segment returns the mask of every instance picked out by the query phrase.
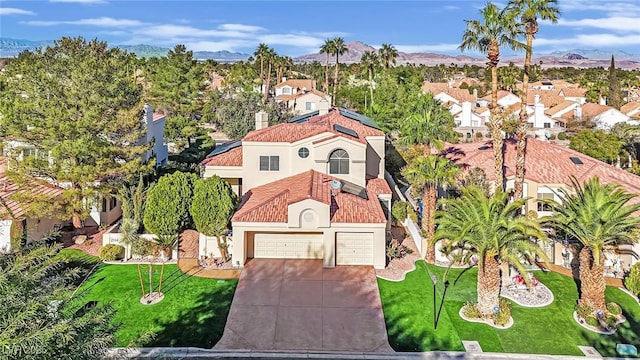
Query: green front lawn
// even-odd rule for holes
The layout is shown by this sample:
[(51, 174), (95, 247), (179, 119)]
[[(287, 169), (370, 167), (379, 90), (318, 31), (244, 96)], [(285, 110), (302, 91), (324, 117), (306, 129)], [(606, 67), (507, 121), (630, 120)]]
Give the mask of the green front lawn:
[(526, 308), (513, 304), (512, 313), (515, 323), (510, 329), (496, 329), (485, 324), (466, 322), (457, 314), (465, 302), (476, 302), (476, 283), (477, 269), (451, 269), (448, 278), (450, 282), (436, 332), (433, 328), (433, 286), (430, 279), (430, 273), (438, 276), (436, 295), (439, 307), (444, 290), (442, 278), (445, 268), (430, 265), (418, 260), (416, 270), (408, 274), (403, 282), (393, 282), (380, 279), (378, 281), (390, 345), (397, 351), (420, 351), (441, 350), (464, 351), (461, 340), (478, 340), (484, 352), (502, 352), (561, 355), (583, 355), (577, 345), (593, 346), (604, 356), (616, 356), (616, 343), (629, 343), (640, 347), (640, 307), (636, 301), (619, 289), (608, 287), (606, 293), (607, 300), (619, 303), (628, 321), (621, 326), (616, 334), (609, 336), (595, 334), (581, 327), (573, 320), (572, 315), (578, 296), (577, 286), (573, 279), (553, 272), (536, 272), (536, 276), (553, 292), (555, 299), (551, 305), (541, 308)]
[[(77, 292), (83, 295), (86, 302), (96, 301), (100, 304), (110, 303), (117, 309), (117, 315), (111, 320), (120, 327), (116, 333), (116, 347), (132, 345), (141, 346), (190, 346), (212, 348), (222, 335), (235, 289), (238, 280), (219, 280), (194, 277), (182, 273), (176, 265), (166, 265), (163, 286), (164, 299), (156, 305), (142, 305), (139, 301), (142, 295), (137, 268), (137, 265), (117, 265), (101, 264)], [(92, 260), (91, 258), (68, 250), (64, 250), (60, 253), (70, 255), (74, 259)], [(154, 282), (157, 284), (161, 266), (154, 264)], [(140, 335), (154, 333), (153, 338), (139, 341)], [(147, 265), (142, 266), (145, 285), (148, 278)]]

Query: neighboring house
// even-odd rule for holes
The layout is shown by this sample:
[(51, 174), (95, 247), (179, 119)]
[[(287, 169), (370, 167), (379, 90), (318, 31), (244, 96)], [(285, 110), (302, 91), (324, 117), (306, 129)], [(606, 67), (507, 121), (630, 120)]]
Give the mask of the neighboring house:
[(457, 127), (470, 127), (474, 128), (479, 127), (486, 127), (485, 123), (488, 118), (481, 115), (475, 112), (478, 108), (470, 102), (465, 101), (460, 105), (455, 104), (459, 110), (454, 113), (454, 111), (451, 107), (450, 110), (454, 117), (455, 122)]
[(533, 114), (528, 116), (528, 123), (535, 129), (548, 129), (553, 128), (564, 127), (566, 121), (559, 119), (554, 119), (550, 117), (545, 114), (545, 106), (540, 100), (540, 96), (535, 94), (534, 99), (533, 110)]
[(153, 144), (153, 147), (143, 155), (143, 162), (147, 162), (154, 155), (156, 159), (156, 166), (164, 165), (168, 160), (168, 147), (164, 138), (164, 130), (166, 122), (166, 116), (160, 113), (154, 112), (152, 106), (146, 103), (143, 110), (143, 122), (147, 128), (145, 139), (140, 139), (146, 144)]
[(549, 80), (540, 80), (529, 85), (534, 89), (549, 91), (550, 90), (554, 90), (554, 83)]
[(527, 105), (533, 105), (536, 100), (536, 96), (538, 96), (541, 103), (544, 104), (545, 109), (551, 108), (563, 102), (565, 99), (553, 91), (529, 89), (527, 93)]
[(54, 218), (41, 218), (27, 217), (24, 208), (19, 202), (15, 200), (14, 196), (30, 197), (52, 202), (62, 194), (63, 189), (57, 187), (45, 182), (32, 182), (28, 186), (20, 187), (9, 180), (5, 173), (7, 165), (7, 158), (0, 156), (0, 252), (11, 251), (11, 239), (12, 235), (19, 236), (20, 232), (26, 235), (28, 239), (37, 239), (41, 237), (56, 226), (60, 227), (64, 221)]
[[(392, 193), (385, 179), (385, 136), (372, 119), (340, 108), (328, 109), (328, 103), (323, 103), (318, 111), (293, 118), (291, 122), (268, 126), (267, 114), (263, 112), (256, 114), (256, 130), (248, 133), (243, 139), (217, 147), (201, 164), (204, 169), (204, 178), (217, 175), (229, 181), (235, 191), (242, 196), (242, 203), (232, 219), (233, 239), (230, 248), (233, 265), (241, 268), (249, 258), (305, 258), (322, 259), (325, 267), (340, 265), (371, 265), (378, 269), (386, 267), (385, 242)], [(201, 235), (199, 248), (201, 255), (217, 255), (218, 251), (214, 240)]]
[(316, 80), (308, 79), (287, 79), (283, 77), (282, 82), (275, 85), (275, 99), (279, 102), (280, 100), (289, 96), (297, 94), (304, 91), (310, 91), (316, 88)]
[(586, 94), (587, 90), (582, 88), (572, 88), (569, 87), (561, 89), (557, 94), (567, 100), (573, 101), (579, 104), (586, 104)]
[(591, 103), (586, 103), (581, 106), (581, 119), (593, 121), (598, 129), (609, 130), (617, 123), (625, 123), (637, 125), (638, 121), (631, 120), (630, 117), (624, 114), (618, 110), (610, 106)]
[[(521, 103), (520, 97), (516, 95), (509, 91), (503, 90), (498, 90), (497, 97), (497, 102), (499, 106), (505, 108), (513, 105), (517, 103)], [(491, 103), (492, 94), (491, 93), (477, 100), (480, 106), (489, 106)]]
[(561, 120), (561, 119), (565, 121), (575, 119), (581, 119), (581, 109), (580, 104), (570, 100), (566, 100), (546, 110), (545, 109), (545, 114), (550, 117), (554, 119)]
[[(574, 176), (581, 183), (593, 177), (598, 177), (603, 184), (613, 183), (618, 184), (626, 191), (630, 193), (640, 195), (640, 177), (619, 168), (605, 163), (578, 152), (556, 144), (529, 138), (527, 142), (525, 164), (525, 178), (523, 196), (529, 198), (525, 205), (525, 214), (534, 211), (540, 217), (553, 214), (541, 200), (547, 199), (562, 200), (556, 193), (559, 188), (570, 189), (571, 185), (570, 177)], [(461, 166), (466, 171), (477, 167), (483, 169), (489, 182), (495, 183), (493, 151), (491, 142), (484, 143), (452, 144), (447, 146), (442, 154)], [(515, 173), (516, 152), (514, 140), (505, 141), (504, 163), (506, 182), (505, 188), (509, 193), (513, 188)], [(633, 246), (622, 246), (619, 250), (620, 258), (628, 265), (640, 261), (640, 244)], [(552, 247), (546, 248), (547, 254), (555, 264), (564, 265), (562, 256), (563, 244), (559, 242), (555, 242)], [(636, 197), (630, 201), (634, 203), (640, 201), (640, 197)]]
[(620, 111), (629, 117), (634, 120), (640, 120), (640, 102), (629, 102), (621, 107)]
[(292, 111), (294, 114), (299, 115), (310, 113), (319, 109), (319, 103), (323, 100), (330, 104), (331, 102), (331, 96), (317, 90), (313, 89), (309, 91), (302, 91), (288, 97), (281, 97), (281, 103)]
[(215, 72), (211, 71), (210, 73), (209, 71), (209, 78), (206, 82), (207, 88), (207, 90), (213, 90), (222, 89), (224, 86), (224, 77)]

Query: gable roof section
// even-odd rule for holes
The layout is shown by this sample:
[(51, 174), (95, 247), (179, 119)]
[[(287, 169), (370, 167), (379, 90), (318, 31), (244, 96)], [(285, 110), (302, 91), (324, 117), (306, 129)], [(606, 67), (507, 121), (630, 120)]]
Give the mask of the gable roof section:
[(199, 165), (220, 166), (242, 166), (242, 150), (241, 146), (242, 144), (240, 140), (231, 141), (215, 147), (215, 148)]
[(368, 182), (366, 190), (368, 195), (368, 199), (342, 192), (332, 196), (330, 182), (337, 179), (331, 176), (323, 174), (312, 170), (251, 189), (245, 196), (239, 209), (232, 218), (232, 222), (279, 222), (283, 223), (288, 221), (288, 205), (309, 199), (322, 203), (330, 207), (330, 218), (332, 223), (382, 223), (387, 221), (378, 199), (376, 190), (380, 190), (381, 185), (377, 183), (373, 184)]
[[(498, 90), (497, 95), (497, 99), (500, 100), (510, 95), (516, 96), (516, 95), (509, 91), (503, 90)], [(489, 94), (481, 98), (488, 101), (491, 101), (492, 96), (491, 91)]]
[(640, 110), (640, 102), (629, 102), (621, 107), (620, 110), (623, 113), (627, 115), (633, 111)]
[(287, 79), (286, 81), (279, 83), (274, 87), (279, 88), (287, 86), (294, 88), (301, 89), (305, 88), (308, 90), (315, 89), (316, 85), (316, 80), (310, 79)]
[[(569, 113), (570, 111), (572, 116), (574, 115), (571, 111), (573, 111), (578, 103), (575, 102), (570, 100), (566, 100), (549, 109), (545, 110), (545, 114), (552, 117), (566, 109)], [(568, 108), (572, 108), (569, 110), (567, 110)]]
[(553, 91), (547, 90), (533, 89), (529, 89), (527, 93), (527, 104), (535, 104), (535, 95), (540, 95), (540, 102), (547, 108), (551, 108), (565, 101), (564, 98), (557, 93)]
[(576, 88), (569, 87), (561, 89), (558, 93), (558, 94), (562, 93), (565, 97), (585, 97), (586, 95), (587, 90), (583, 88)]
[(615, 110), (612, 106), (602, 105), (594, 103), (586, 103), (582, 105), (582, 117), (587, 119), (591, 118), (596, 117), (609, 110), (613, 109)]
[[(549, 142), (528, 138), (526, 147), (525, 178), (540, 184), (563, 184), (567, 186), (571, 186), (570, 176), (575, 176), (580, 183), (595, 176), (599, 177), (602, 183), (615, 183), (620, 185), (629, 193), (640, 195), (640, 177), (600, 161), (578, 152)], [(448, 145), (442, 155), (461, 165), (466, 170), (477, 167), (484, 170), (489, 181), (495, 181), (492, 143), (490, 141), (485, 143), (454, 144)], [(515, 176), (516, 147), (514, 140), (505, 141), (505, 148), (504, 161), (506, 178)], [(583, 165), (576, 165), (570, 158), (575, 156), (582, 161)], [(640, 198), (636, 198), (633, 202), (639, 202)]]

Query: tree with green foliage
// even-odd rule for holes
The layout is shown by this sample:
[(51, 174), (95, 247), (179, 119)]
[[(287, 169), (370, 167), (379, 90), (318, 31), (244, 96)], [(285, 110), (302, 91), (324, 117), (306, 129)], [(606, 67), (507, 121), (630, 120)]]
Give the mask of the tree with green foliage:
[[(533, 239), (546, 240), (546, 235), (542, 230), (538, 221), (521, 215), (521, 210), (527, 199), (520, 199), (510, 202), (507, 192), (497, 192), (491, 197), (486, 196), (481, 188), (474, 186), (462, 189), (462, 197), (443, 200), (444, 210), (437, 212), (436, 217), (437, 228), (435, 240), (445, 239), (455, 246), (464, 248), (478, 257), (477, 301), (477, 307), (483, 316), (492, 316), (494, 307), (499, 306), (499, 297), (501, 285), (500, 266), (502, 262), (512, 266), (522, 274), (527, 273), (522, 261), (523, 257), (533, 263), (536, 255), (543, 259), (548, 259), (542, 248)], [(528, 283), (528, 276), (523, 276)]]
[(329, 68), (330, 54), (331, 56), (333, 47), (333, 43), (331, 39), (326, 39), (322, 46), (320, 48), (320, 54), (324, 53), (326, 55), (325, 68), (325, 80), (323, 84), (323, 91), (327, 93), (329, 92)]
[(526, 143), (526, 137), (529, 126), (528, 123), (528, 115), (526, 109), (530, 74), (531, 72), (531, 60), (533, 49), (533, 40), (539, 29), (538, 18), (544, 21), (549, 21), (553, 23), (557, 23), (560, 12), (557, 6), (557, 0), (510, 0), (507, 9), (515, 13), (517, 17), (512, 20), (519, 20), (524, 29), (526, 39), (524, 68), (521, 94), (521, 104), (518, 124), (516, 136), (517, 140), (516, 145), (516, 163), (514, 189), (514, 197), (517, 199), (522, 198), (523, 194), (524, 175), (525, 171)]
[(587, 305), (595, 310), (606, 311), (605, 294), (604, 262), (605, 258), (604, 252), (606, 248), (622, 244), (635, 244), (638, 240), (638, 231), (640, 227), (640, 218), (636, 215), (640, 208), (640, 203), (629, 203), (636, 195), (625, 192), (623, 188), (616, 184), (601, 184), (597, 176), (581, 184), (572, 176), (572, 189), (559, 189), (558, 196), (563, 199), (562, 204), (552, 201), (548, 202), (554, 214), (543, 219), (546, 224), (567, 234), (570, 238), (578, 241), (582, 247), (579, 254), (580, 297), (578, 305)]
[(198, 132), (197, 121), (197, 116), (200, 112), (201, 93), (205, 90), (207, 75), (203, 68), (193, 57), (193, 51), (187, 51), (185, 45), (176, 45), (174, 49), (170, 50), (167, 56), (160, 59), (157, 65), (149, 70), (149, 80), (151, 84), (149, 92), (149, 96), (156, 108), (166, 113), (165, 133), (167, 140), (183, 145), (188, 143), (189, 139), (196, 136)]
[(453, 117), (449, 111), (441, 105), (441, 103), (430, 94), (421, 94), (418, 99), (413, 108), (413, 113), (406, 118), (400, 125), (400, 132), (397, 143), (406, 148), (417, 145), (424, 147), (424, 155), (428, 156), (433, 148), (441, 150), (444, 142), (449, 141), (453, 141), (458, 137), (453, 129), (455, 125)]
[(616, 73), (614, 56), (612, 54), (611, 61), (609, 72), (609, 93), (607, 101), (608, 105), (617, 109), (620, 109), (624, 104), (621, 85)]
[(0, 97), (0, 128), (3, 132), (2, 137), (18, 139), (36, 149), (37, 156), (24, 153), (20, 147), (11, 152), (11, 175), (17, 183), (24, 184), (35, 178), (45, 179), (58, 184), (66, 184), (63, 196), (64, 217), (73, 219), (74, 226), (80, 228), (88, 216), (96, 190), (95, 185), (96, 179), (131, 176), (150, 168), (154, 164), (142, 165), (142, 155), (149, 149), (149, 145), (135, 145), (145, 134), (146, 130), (141, 120), (143, 106), (142, 99), (142, 86), (131, 76), (127, 76), (128, 69), (135, 66), (135, 56), (116, 48), (109, 48), (105, 42), (65, 37), (46, 48), (23, 52), (9, 63), (3, 76), (7, 81)]
[(228, 226), (238, 204), (238, 198), (231, 187), (228, 182), (217, 176), (212, 177), (196, 181), (194, 189), (193, 201), (190, 208), (190, 212), (197, 230), (204, 235), (216, 237), (217, 244), (223, 261), (228, 260), (228, 245), (226, 235), (228, 230)]
[(188, 226), (191, 222), (189, 211), (192, 199), (193, 191), (193, 185), (197, 179), (196, 175), (189, 173), (183, 173), (179, 171), (172, 174), (168, 174), (163, 176), (148, 190), (143, 220), (146, 230), (158, 236), (177, 236), (178, 232)]
[(384, 68), (388, 70), (391, 66), (396, 64), (396, 59), (398, 55), (398, 51), (394, 46), (390, 44), (384, 43), (378, 51), (381, 62)]
[(435, 242), (434, 238), (435, 230), (435, 216), (437, 205), (437, 189), (440, 187), (445, 187), (454, 183), (457, 175), (459, 172), (459, 168), (449, 160), (437, 155), (431, 154), (427, 156), (419, 156), (402, 169), (402, 174), (409, 182), (413, 187), (415, 191), (421, 191), (423, 208), (422, 215), (422, 227), (427, 233), (426, 243), (421, 247), (426, 250), (426, 254), (420, 254), (426, 257), (427, 262), (431, 263), (435, 263)]
[(374, 71), (376, 67), (379, 63), (379, 58), (375, 52), (369, 51), (365, 51), (362, 56), (360, 60), (362, 64), (367, 70), (369, 82), (370, 98), (371, 99), (369, 103), (371, 107), (374, 103), (374, 99), (373, 94), (374, 84), (373, 80), (374, 76)]
[(621, 139), (616, 134), (603, 131), (604, 130), (582, 130), (577, 134), (570, 137), (569, 148), (577, 151), (602, 161), (609, 163), (613, 163), (617, 160), (621, 153), (624, 145)]
[(264, 54), (265, 58), (268, 64), (268, 69), (266, 73), (266, 81), (264, 97), (263, 102), (267, 103), (270, 93), (270, 85), (273, 65), (278, 56), (274, 49), (268, 47)]
[(376, 82), (376, 87), (373, 95), (372, 106), (363, 109), (363, 114), (374, 119), (384, 132), (389, 135), (391, 139), (397, 139), (400, 126), (404, 120), (411, 115), (419, 96), (421, 96), (420, 86), (410, 83), (400, 83), (397, 78), (389, 74), (382, 73), (379, 77), (379, 81)]
[(264, 104), (261, 95), (253, 92), (239, 94), (231, 98), (224, 99), (217, 108), (213, 109), (214, 113), (212, 116), (220, 126), (222, 131), (231, 139), (239, 139), (245, 136), (249, 132), (255, 129), (255, 113), (261, 110), (267, 112), (269, 119), (269, 125), (273, 125), (279, 123), (288, 121), (293, 115), (286, 109), (285, 109), (278, 104), (271, 102)]
[(265, 77), (264, 66), (265, 60), (267, 57), (267, 52), (269, 51), (269, 47), (264, 43), (260, 43), (256, 49), (253, 55), (254, 55), (256, 61), (259, 61), (260, 65), (260, 72), (259, 77), (262, 81), (263, 91), (264, 89), (264, 85)]
[(500, 57), (500, 48), (505, 46), (513, 50), (520, 50), (524, 46), (518, 40), (521, 34), (521, 30), (516, 21), (516, 16), (514, 12), (501, 9), (489, 1), (481, 11), (482, 21), (474, 20), (466, 20), (466, 26), (459, 49), (463, 51), (470, 50), (477, 50), (487, 55), (488, 60), (487, 67), (491, 73), (491, 102), (490, 106), (491, 116), (490, 126), (492, 134), (494, 161), (494, 169), (496, 181), (496, 191), (504, 191), (503, 152), (503, 139), (501, 134), (502, 120), (499, 115), (499, 107), (497, 102), (498, 84), (498, 65)]
[(334, 78), (333, 99), (332, 97), (333, 104), (331, 104), (335, 106), (336, 102), (337, 89), (339, 86), (339, 56), (343, 55), (349, 51), (342, 37), (335, 37), (331, 41), (330, 53), (335, 56)]
[(637, 297), (640, 297), (640, 263), (636, 263), (631, 267), (629, 271), (626, 275), (624, 279), (624, 284), (626, 289), (627, 289)]
[(81, 292), (73, 291), (85, 274), (85, 270), (74, 266), (60, 253), (61, 245), (46, 245), (47, 239), (29, 243), (19, 251), (0, 255), (0, 358), (12, 360), (69, 359), (73, 360), (102, 358), (113, 343), (116, 328), (110, 324), (115, 312), (111, 306), (107, 305), (96, 306), (83, 297)]

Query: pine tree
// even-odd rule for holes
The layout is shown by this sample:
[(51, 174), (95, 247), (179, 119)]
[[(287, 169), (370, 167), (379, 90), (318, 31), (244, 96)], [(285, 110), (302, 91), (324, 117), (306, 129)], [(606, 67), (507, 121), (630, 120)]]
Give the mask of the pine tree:
[(612, 55), (610, 68), (609, 71), (609, 97), (607, 103), (610, 106), (619, 109), (623, 104), (623, 100), (622, 96), (621, 87), (616, 73), (614, 56)]

